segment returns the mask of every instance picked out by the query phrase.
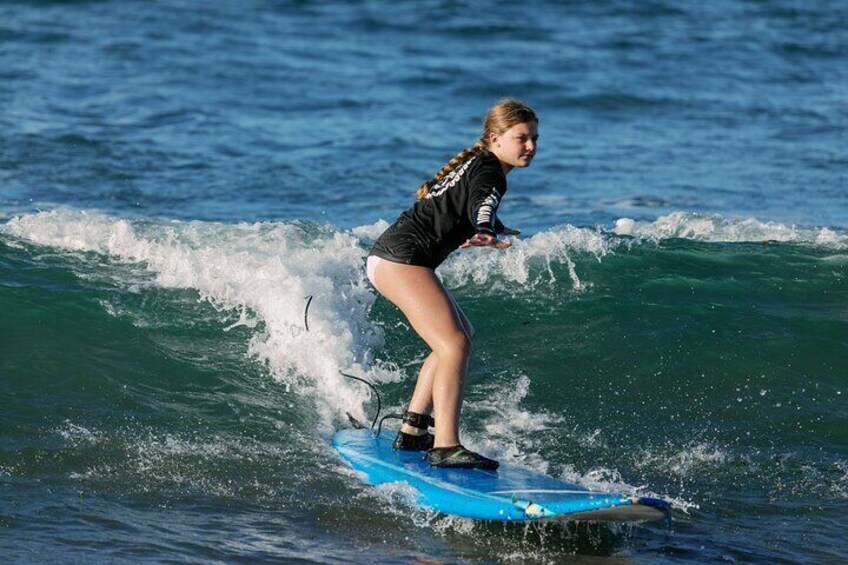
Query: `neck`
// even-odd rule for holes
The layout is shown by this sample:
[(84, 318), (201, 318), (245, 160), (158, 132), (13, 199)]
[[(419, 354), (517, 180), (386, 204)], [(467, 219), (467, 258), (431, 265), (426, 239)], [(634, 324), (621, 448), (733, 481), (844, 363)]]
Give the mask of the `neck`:
[(500, 157), (499, 153), (495, 149), (491, 147), (487, 147), (487, 150), (497, 158), (498, 158), (500, 164), (503, 171), (504, 175), (507, 175), (514, 167), (505, 163)]

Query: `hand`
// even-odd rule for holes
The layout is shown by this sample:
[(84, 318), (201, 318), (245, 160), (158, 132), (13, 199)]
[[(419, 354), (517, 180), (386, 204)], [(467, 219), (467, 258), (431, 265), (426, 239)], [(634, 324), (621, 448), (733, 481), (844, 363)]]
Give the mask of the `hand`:
[(477, 247), (494, 247), (500, 249), (505, 249), (511, 246), (511, 242), (500, 240), (496, 237), (492, 235), (481, 233), (477, 233), (460, 246), (460, 248)]

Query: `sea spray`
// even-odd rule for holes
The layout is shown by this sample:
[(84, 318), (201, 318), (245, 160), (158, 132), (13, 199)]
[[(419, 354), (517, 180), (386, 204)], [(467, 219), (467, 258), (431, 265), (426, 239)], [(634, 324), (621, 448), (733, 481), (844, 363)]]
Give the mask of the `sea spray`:
[[(441, 273), (450, 284), (456, 286), (471, 284), (483, 286), (493, 278), (529, 290), (540, 284), (555, 284), (557, 279), (552, 264), (567, 264), (569, 281), (575, 291), (583, 290), (588, 283), (581, 281), (571, 254), (589, 254), (600, 260), (621, 244), (626, 244), (623, 240), (604, 234), (601, 230), (562, 225), (523, 239), (511, 239), (513, 245), (505, 251), (490, 249), (472, 249), (457, 252), (442, 266)], [(500, 284), (494, 288), (502, 288)]]
[[(362, 419), (368, 393), (340, 376), (340, 371), (362, 374), (381, 382), (399, 377), (373, 360), (372, 351), (382, 343), (382, 329), (367, 318), (376, 296), (365, 286), (363, 268), (365, 252), (353, 235), (295, 223), (242, 224), (232, 225), (197, 222), (136, 223), (86, 211), (57, 210), (12, 218), (3, 231), (36, 244), (76, 251), (100, 253), (120, 262), (142, 263), (155, 277), (156, 286), (196, 290), (200, 298), (219, 309), (239, 311), (239, 323), (249, 325), (253, 317), (262, 321), (262, 331), (255, 332), (249, 343), (249, 352), (267, 365), (273, 375), (287, 386), (313, 392), (324, 408), (326, 423), (349, 412)], [(314, 297), (309, 313), (307, 332), (304, 314), (308, 296)]]

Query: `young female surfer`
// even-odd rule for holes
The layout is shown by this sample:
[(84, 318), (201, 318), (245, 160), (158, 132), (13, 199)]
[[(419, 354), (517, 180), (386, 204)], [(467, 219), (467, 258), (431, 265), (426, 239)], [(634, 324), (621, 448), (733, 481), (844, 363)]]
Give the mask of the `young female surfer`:
[[(538, 119), (530, 107), (514, 99), (505, 99), (493, 106), (485, 118), (482, 136), (475, 144), (459, 153), (432, 179), (419, 187), (415, 204), (401, 215), (376, 241), (367, 260), (368, 277), (375, 288), (404, 313), (412, 327), (432, 350), (420, 370), (416, 386), (394, 445), (395, 449), (427, 451), (426, 460), (433, 466), (496, 469), (498, 462), (466, 449), (460, 443), (458, 426), (465, 378), (474, 330), (468, 319), (433, 271), (457, 248), (478, 247), (508, 248), (511, 243), (497, 239), (499, 233), (514, 235), (518, 233), (505, 227), (497, 218), (497, 208), (507, 189), (506, 174), (514, 168), (529, 166), (536, 152)], [(429, 426), (435, 427), (435, 437), (427, 432)]]

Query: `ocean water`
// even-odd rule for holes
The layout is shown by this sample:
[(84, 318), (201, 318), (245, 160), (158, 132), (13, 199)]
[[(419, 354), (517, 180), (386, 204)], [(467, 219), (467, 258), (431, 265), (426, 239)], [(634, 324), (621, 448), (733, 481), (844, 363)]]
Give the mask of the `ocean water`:
[[(10, 562), (575, 563), (839, 563), (848, 559), (848, 141), (848, 6), (844, 1), (625, 1), (474, 4), (465, 2), (127, 1), (25, 1), (0, 3), (0, 556)], [(478, 330), (463, 417), (463, 441), (487, 454), (595, 488), (666, 497), (676, 505), (671, 525), (494, 525), (433, 514), (410, 505), (401, 489), (364, 486), (329, 447), (330, 436), (352, 416), (369, 420), (377, 404), (365, 386), (341, 377), (342, 370), (376, 382), (387, 410), (402, 408), (426, 351), (399, 313), (369, 287), (363, 269), (368, 246), (412, 199), (416, 186), (476, 137), (485, 108), (504, 95), (522, 98), (540, 113), (540, 149), (532, 167), (511, 173), (500, 217), (523, 232), (511, 249), (458, 251), (439, 272)]]

